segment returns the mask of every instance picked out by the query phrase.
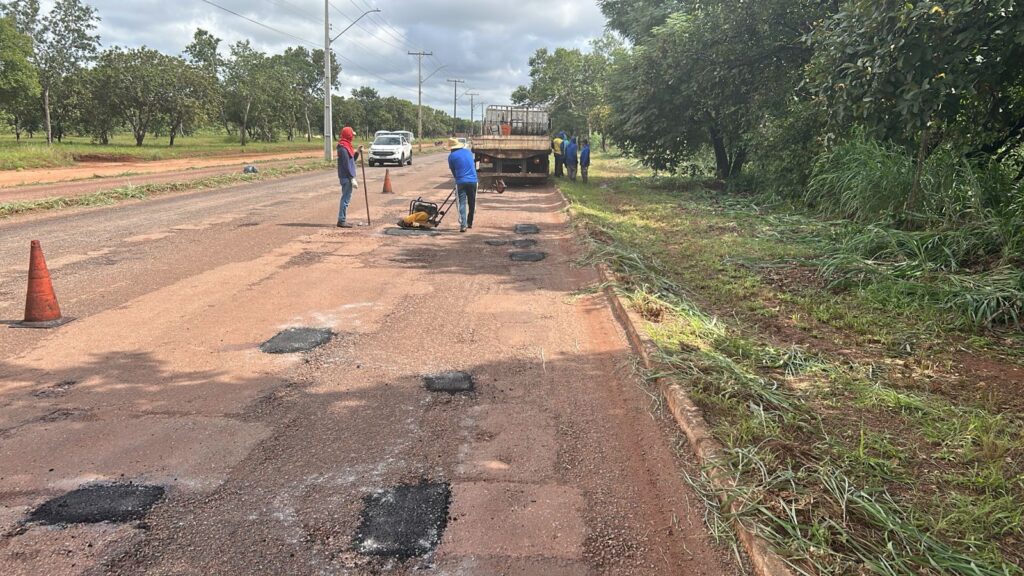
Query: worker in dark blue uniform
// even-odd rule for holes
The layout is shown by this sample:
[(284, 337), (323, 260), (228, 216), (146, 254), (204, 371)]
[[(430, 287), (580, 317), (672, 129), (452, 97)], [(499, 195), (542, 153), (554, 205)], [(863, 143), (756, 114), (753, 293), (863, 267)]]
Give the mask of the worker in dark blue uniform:
[(456, 138), (451, 138), (447, 141), (450, 152), (448, 164), (456, 183), (460, 222), (460, 232), (465, 232), (468, 228), (472, 228), (475, 211), (475, 205), (478, 182), (474, 154), (469, 150), (465, 148), (465, 144), (461, 142)]

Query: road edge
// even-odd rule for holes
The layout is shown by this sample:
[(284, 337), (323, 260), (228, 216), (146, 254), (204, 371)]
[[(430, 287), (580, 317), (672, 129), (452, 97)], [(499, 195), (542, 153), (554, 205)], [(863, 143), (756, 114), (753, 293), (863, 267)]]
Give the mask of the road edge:
[[(723, 447), (713, 436), (701, 410), (681, 387), (659, 377), (655, 382), (678, 426), (686, 436), (693, 452), (708, 478), (717, 497), (732, 516), (730, 524), (749, 558), (754, 572), (758, 576), (796, 576), (781, 556), (772, 550), (767, 541), (743, 524), (739, 517), (744, 503), (742, 499), (731, 497), (730, 492), (735, 485), (726, 470), (717, 465)], [(655, 367), (649, 355), (655, 344), (637, 328), (643, 321), (627, 308), (614, 287), (617, 281), (605, 263), (598, 263), (596, 267), (601, 281), (601, 289), (615, 318), (622, 328), (631, 347), (645, 369), (651, 370)], [(570, 209), (571, 203), (556, 183), (553, 188), (558, 192), (575, 236), (582, 241), (582, 234), (575, 224)]]

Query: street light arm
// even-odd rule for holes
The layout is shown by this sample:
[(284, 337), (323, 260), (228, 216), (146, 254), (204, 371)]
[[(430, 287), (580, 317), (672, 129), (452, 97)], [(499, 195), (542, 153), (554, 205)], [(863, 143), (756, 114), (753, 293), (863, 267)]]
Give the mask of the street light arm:
[(331, 42), (335, 41), (342, 35), (350, 29), (364, 17), (372, 13), (378, 13), (382, 11), (379, 9), (372, 9), (365, 12), (357, 18), (351, 22), (348, 26), (331, 39)]
[(439, 71), (442, 69), (447, 67), (446, 63), (445, 65), (442, 65), (436, 69), (435, 70), (435, 71), (430, 74), (425, 78), (422, 81), (424, 82), (434, 75)]

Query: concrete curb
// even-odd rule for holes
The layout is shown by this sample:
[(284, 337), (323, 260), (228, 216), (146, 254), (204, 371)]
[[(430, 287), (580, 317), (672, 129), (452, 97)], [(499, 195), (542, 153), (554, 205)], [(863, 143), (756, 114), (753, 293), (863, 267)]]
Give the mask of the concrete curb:
[[(742, 524), (736, 517), (743, 507), (742, 499), (729, 499), (728, 490), (734, 486), (733, 480), (724, 469), (717, 465), (723, 446), (713, 437), (700, 409), (696, 406), (683, 389), (669, 383), (667, 379), (659, 378), (656, 383), (679, 428), (683, 431), (699, 463), (704, 469), (720, 501), (735, 516), (731, 523), (737, 537), (750, 559), (754, 573), (758, 576), (796, 576), (784, 560), (772, 550), (765, 540)], [(616, 279), (606, 265), (599, 263), (597, 267), (603, 286), (603, 292), (616, 319), (622, 327), (631, 346), (647, 370), (653, 369), (650, 353), (655, 345), (636, 328), (644, 322), (626, 307), (613, 287)], [(572, 206), (559, 187), (555, 185), (565, 210)], [(572, 215), (567, 211), (570, 221)]]
[[(722, 446), (713, 436), (701, 411), (680, 386), (670, 384), (667, 379), (659, 378), (656, 383), (677, 424), (684, 433), (697, 458), (699, 464), (703, 467), (719, 499), (735, 515), (743, 508), (743, 500), (729, 498), (728, 490), (735, 485), (727, 472), (716, 464), (722, 451)], [(654, 367), (649, 354), (655, 345), (636, 328), (643, 321), (625, 306), (613, 287), (614, 279), (606, 265), (598, 264), (598, 270), (604, 286), (603, 291), (616, 318), (623, 328), (631, 346), (640, 358), (644, 367), (650, 370)], [(734, 518), (731, 523), (738, 538), (750, 558), (754, 573), (760, 576), (795, 576), (784, 560), (773, 551), (766, 541)]]

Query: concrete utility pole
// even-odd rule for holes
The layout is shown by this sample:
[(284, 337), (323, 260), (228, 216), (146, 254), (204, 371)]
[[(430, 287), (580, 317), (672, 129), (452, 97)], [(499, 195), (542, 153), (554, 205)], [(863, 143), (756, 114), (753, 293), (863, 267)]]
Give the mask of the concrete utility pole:
[(454, 136), (456, 132), (457, 120), (457, 102), (458, 98), (457, 89), (459, 83), (465, 83), (465, 80), (455, 79), (447, 79), (446, 81), (453, 84), (454, 91), (453, 102), (453, 118), (452, 135)]
[(409, 55), (417, 56), (418, 60), (418, 104), (417, 102), (418, 119), (417, 132), (416, 137), (419, 143), (419, 150), (422, 151), (422, 140), (423, 136), (422, 119), (422, 86), (423, 82), (422, 73), (422, 58), (425, 56), (432, 56), (433, 52), (408, 52)]
[(481, 123), (480, 136), (484, 136), (485, 109), (485, 103), (481, 102), (480, 104), (481, 114), (480, 113)]
[(474, 97), (480, 94), (475, 92), (465, 92), (464, 96), (468, 95), (471, 99), (471, 120), (469, 136), (473, 136), (475, 132), (474, 115), (475, 112)]
[(331, 89), (332, 85), (331, 74), (331, 43), (347, 31), (364, 17), (371, 13), (381, 12), (380, 8), (368, 10), (357, 18), (338, 34), (332, 38), (330, 34), (329, 9), (329, 0), (325, 0), (324, 47), (324, 128), (323, 132), (324, 144), (324, 159), (328, 162), (332, 160), (333, 132), (333, 118)]

